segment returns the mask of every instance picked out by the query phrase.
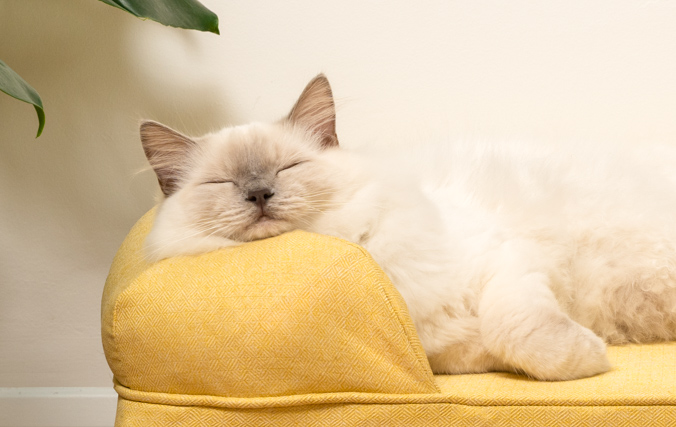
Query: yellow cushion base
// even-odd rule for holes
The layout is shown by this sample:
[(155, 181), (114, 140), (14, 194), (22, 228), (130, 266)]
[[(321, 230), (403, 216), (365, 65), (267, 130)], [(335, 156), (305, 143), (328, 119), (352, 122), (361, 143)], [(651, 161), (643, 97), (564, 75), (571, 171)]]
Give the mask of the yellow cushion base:
[[(336, 239), (300, 232), (195, 257), (182, 257), (148, 266), (140, 257), (140, 245), (152, 222), (152, 211), (138, 223), (117, 254), (104, 294), (102, 317), (104, 348), (115, 378), (119, 399), (116, 426), (327, 425), (390, 425), (413, 426), (452, 425), (546, 426), (567, 425), (594, 426), (676, 426), (676, 342), (608, 348), (613, 370), (593, 378), (564, 382), (540, 382), (507, 373), (472, 375), (431, 375), (404, 304), (390, 282), (361, 248)], [(303, 348), (290, 359), (289, 350)]]
[(480, 406), (476, 407), (450, 404), (419, 404), (413, 403), (402, 405), (391, 404), (325, 405), (302, 408), (296, 407), (286, 407), (267, 410), (236, 410), (219, 408), (162, 406), (121, 399), (118, 404), (117, 426), (149, 427), (172, 426), (321, 426), (396, 426), (409, 427), (458, 426), (544, 427), (565, 426), (596, 427), (602, 426), (625, 427), (650, 426), (659, 427), (672, 427), (676, 418), (675, 407), (651, 406), (589, 406), (572, 408), (556, 406), (549, 407), (527, 406)]

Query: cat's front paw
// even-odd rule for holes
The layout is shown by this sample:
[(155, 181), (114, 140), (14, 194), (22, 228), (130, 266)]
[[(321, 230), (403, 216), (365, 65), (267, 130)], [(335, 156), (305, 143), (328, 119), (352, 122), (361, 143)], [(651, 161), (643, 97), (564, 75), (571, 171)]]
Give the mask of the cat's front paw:
[(537, 326), (520, 325), (513, 329), (490, 347), (493, 352), (498, 353), (506, 364), (512, 366), (515, 371), (539, 380), (557, 381), (578, 379), (593, 376), (610, 370), (611, 366), (606, 353), (606, 346), (602, 339), (597, 336), (590, 330), (576, 323), (564, 315), (558, 313), (541, 320)]
[(536, 353), (536, 357), (521, 366), (522, 370), (528, 375), (537, 379), (554, 381), (579, 379), (593, 376), (610, 370), (611, 366), (607, 357), (606, 346), (602, 339), (597, 336), (590, 330), (570, 321), (568, 336), (562, 339), (561, 343), (551, 343), (552, 347)]

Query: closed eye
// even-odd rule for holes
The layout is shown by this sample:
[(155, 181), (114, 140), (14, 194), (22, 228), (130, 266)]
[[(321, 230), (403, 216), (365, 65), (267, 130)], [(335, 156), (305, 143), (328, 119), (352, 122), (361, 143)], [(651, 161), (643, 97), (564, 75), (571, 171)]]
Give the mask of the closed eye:
[(277, 173), (287, 170), (301, 164), (307, 162), (305, 161), (299, 161), (294, 163), (293, 163), (286, 166), (278, 170)]
[(219, 184), (230, 183), (234, 183), (233, 181), (227, 180), (221, 180), (218, 179), (214, 180), (208, 181), (201, 183), (204, 184)]

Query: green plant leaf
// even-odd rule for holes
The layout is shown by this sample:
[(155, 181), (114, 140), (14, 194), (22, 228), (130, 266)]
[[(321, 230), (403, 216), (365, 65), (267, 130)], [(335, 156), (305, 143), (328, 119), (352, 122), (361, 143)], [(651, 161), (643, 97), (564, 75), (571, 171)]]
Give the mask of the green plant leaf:
[(219, 35), (218, 20), (218, 16), (196, 0), (99, 0), (105, 3), (126, 11), (140, 18), (147, 18), (168, 26), (203, 31), (208, 31)]
[(36, 138), (40, 136), (43, 130), (45, 122), (45, 116), (41, 98), (35, 90), (15, 72), (0, 59), (0, 91), (1, 91), (17, 99), (34, 105), (39, 121), (39, 126)]

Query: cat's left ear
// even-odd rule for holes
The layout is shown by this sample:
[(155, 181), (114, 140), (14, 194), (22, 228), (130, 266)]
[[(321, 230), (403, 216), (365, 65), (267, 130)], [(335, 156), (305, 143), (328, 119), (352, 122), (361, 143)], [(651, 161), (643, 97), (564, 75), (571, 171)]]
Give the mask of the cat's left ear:
[(328, 80), (325, 75), (320, 74), (311, 81), (307, 85), (289, 114), (287, 120), (294, 124), (300, 125), (319, 137), (323, 148), (338, 147), (338, 139), (336, 133), (336, 120), (335, 107), (332, 92)]

